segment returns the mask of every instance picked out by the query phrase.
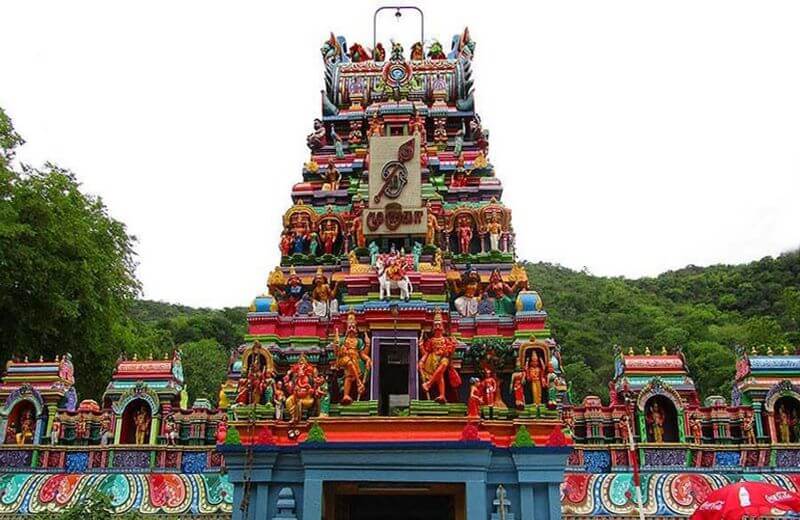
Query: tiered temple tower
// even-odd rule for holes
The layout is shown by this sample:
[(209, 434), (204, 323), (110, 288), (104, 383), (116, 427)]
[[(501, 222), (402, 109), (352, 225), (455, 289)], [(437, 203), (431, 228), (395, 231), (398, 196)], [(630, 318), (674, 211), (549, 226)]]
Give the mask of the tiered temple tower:
[[(255, 298), (248, 315), (248, 340), (231, 357), (228, 381), (221, 388), (220, 401), (228, 404), (236, 439), (224, 448), (238, 494), (233, 515), (272, 514), (281, 489), (296, 498), (305, 518), (339, 518), (337, 511), (358, 508), (390, 516), (389, 496), (408, 495), (407, 505), (425, 495), (435, 495), (441, 504), (425, 510), (429, 516), (453, 507), (468, 518), (485, 518), (495, 509), (499, 515), (543, 518), (560, 516), (558, 489), (570, 441), (562, 434), (558, 408), (566, 392), (557, 345), (550, 338), (540, 296), (529, 288), (525, 269), (516, 262), (511, 211), (502, 202), (502, 186), (489, 159), (489, 134), (475, 110), (472, 69), (475, 45), (467, 29), (453, 37), (449, 54), (436, 41), (427, 49), (417, 42), (407, 51), (395, 41), (386, 53), (380, 43), (372, 52), (332, 35), (322, 48), (325, 83), (321, 114), (306, 139), (310, 154), (292, 191), (292, 204), (283, 216), (280, 240), (281, 262), (269, 275), (267, 294)], [(289, 459), (274, 454), (293, 453), (292, 472), (285, 467)], [(496, 478), (496, 464), (514, 478)], [(356, 482), (374, 482), (362, 490)], [(387, 486), (404, 492), (380, 492)]]

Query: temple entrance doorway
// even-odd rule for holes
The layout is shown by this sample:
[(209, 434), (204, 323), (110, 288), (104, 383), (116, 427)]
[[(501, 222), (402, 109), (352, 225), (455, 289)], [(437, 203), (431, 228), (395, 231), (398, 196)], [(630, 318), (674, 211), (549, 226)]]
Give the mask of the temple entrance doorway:
[(463, 484), (389, 483), (353, 483), (331, 482), (324, 484), (325, 498), (325, 520), (465, 520), (465, 493)]
[(416, 399), (417, 379), (416, 361), (417, 353), (417, 335), (412, 331), (398, 331), (374, 331), (372, 338), (372, 348), (373, 370), (371, 382), (372, 399), (378, 401), (379, 414), (383, 416), (402, 416), (407, 414), (409, 409), (411, 400)]
[(403, 345), (392, 344), (383, 346), (381, 351), (380, 366), (381, 377), (379, 382), (380, 388), (379, 413), (384, 416), (401, 415), (408, 409), (409, 405), (408, 370), (409, 372), (408, 347)]

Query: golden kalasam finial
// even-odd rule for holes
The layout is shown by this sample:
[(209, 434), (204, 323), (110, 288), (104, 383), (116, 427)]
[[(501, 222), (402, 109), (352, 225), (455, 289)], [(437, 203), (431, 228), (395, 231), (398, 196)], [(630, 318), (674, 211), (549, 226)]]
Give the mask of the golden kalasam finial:
[(645, 350), (645, 354), (646, 356), (650, 356), (651, 355), (651, 351), (648, 345), (647, 347), (646, 345)]
[(662, 346), (661, 348), (660, 355), (665, 356), (667, 355), (667, 350), (665, 346)]
[(767, 355), (769, 356), (773, 356), (774, 353), (770, 345), (768, 348), (767, 346)]
[(785, 355), (789, 355), (789, 352), (788, 345), (784, 344), (782, 350), (782, 354)]
[(757, 355), (758, 353), (757, 349), (755, 345), (752, 345), (751, 350), (751, 355)]
[(632, 346), (630, 346), (628, 351), (628, 355), (631, 356), (635, 355), (634, 350)]

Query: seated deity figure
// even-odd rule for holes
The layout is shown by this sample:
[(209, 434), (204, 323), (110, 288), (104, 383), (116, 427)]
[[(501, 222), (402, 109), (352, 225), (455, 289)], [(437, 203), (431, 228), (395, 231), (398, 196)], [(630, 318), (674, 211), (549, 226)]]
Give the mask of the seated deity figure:
[(301, 420), (304, 411), (313, 409), (316, 402), (316, 392), (315, 381), (317, 377), (317, 371), (315, 367), (309, 363), (304, 353), (299, 359), (290, 369), (284, 378), (284, 382), (286, 390), (289, 395), (285, 402), (285, 406), (292, 423), (296, 423)]
[(363, 340), (359, 338), (355, 313), (351, 311), (347, 317), (346, 333), (343, 341), (340, 340), (338, 327), (335, 329), (334, 350), (336, 358), (335, 367), (344, 371), (341, 405), (349, 405), (354, 399), (352, 394), (355, 389), (355, 400), (363, 395), (366, 389), (366, 379), (372, 368), (372, 361), (369, 355), (370, 341), (366, 332), (364, 333)]
[(33, 442), (34, 430), (34, 422), (33, 415), (30, 410), (26, 410), (21, 416), (19, 430), (15, 435), (16, 444), (19, 445), (29, 444)]
[(515, 294), (520, 286), (523, 282), (517, 282), (513, 285), (504, 282), (499, 269), (495, 269), (490, 276), (489, 282), (485, 289), (490, 298), (494, 300), (496, 315), (513, 315), (516, 309), (515, 304)]
[(331, 158), (328, 163), (326, 170), (321, 173), (323, 180), (321, 191), (334, 191), (338, 190), (342, 177), (340, 171), (336, 168), (336, 164), (333, 158)]
[(321, 119), (315, 119), (313, 125), (313, 132), (307, 136), (307, 145), (313, 152), (326, 145), (326, 129)]
[(338, 312), (338, 302), (336, 295), (338, 287), (338, 283), (334, 283), (332, 288), (328, 282), (328, 278), (324, 275), (321, 267), (318, 268), (313, 281), (313, 287), (311, 295), (313, 314), (321, 318), (326, 318), (330, 317), (332, 313)]
[(420, 336), (421, 356), (418, 366), (423, 383), (422, 388), (430, 400), (432, 394), (438, 403), (454, 402), (458, 399), (457, 391), (461, 384), (461, 377), (452, 365), (452, 357), (455, 353), (456, 343), (454, 338), (445, 336), (441, 310), (437, 310), (434, 316), (432, 335), (426, 339)]
[(275, 294), (279, 301), (278, 306), (280, 314), (286, 316), (294, 316), (296, 312), (296, 308), (298, 303), (302, 298), (304, 291), (301, 278), (297, 274), (293, 265), (290, 269), (290, 274), (286, 282), (285, 287), (276, 287)]
[(457, 311), (461, 316), (471, 317), (477, 315), (480, 298), (481, 286), (480, 274), (468, 263), (459, 284), (457, 280), (451, 282), (454, 286), (454, 292), (462, 294), (455, 300), (454, 304)]

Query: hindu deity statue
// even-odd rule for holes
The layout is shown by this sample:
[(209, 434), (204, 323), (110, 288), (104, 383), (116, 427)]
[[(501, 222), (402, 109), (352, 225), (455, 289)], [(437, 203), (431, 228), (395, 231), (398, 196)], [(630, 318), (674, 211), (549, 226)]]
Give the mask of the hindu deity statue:
[(320, 375), (315, 379), (316, 387), (315, 396), (319, 405), (319, 417), (325, 417), (329, 416), (330, 410), (330, 398), (329, 387), (327, 379)]
[(177, 442), (178, 436), (178, 425), (177, 425), (173, 415), (169, 415), (166, 420), (164, 432), (164, 436), (166, 440), (168, 445), (175, 446)]
[(695, 413), (691, 415), (689, 422), (689, 426), (692, 437), (695, 443), (700, 443), (702, 439), (702, 424), (698, 414)]
[(514, 398), (514, 405), (519, 411), (525, 408), (525, 391), (526, 373), (521, 368), (518, 361), (515, 370), (512, 374), (510, 384), (510, 391)]
[(529, 382), (532, 398), (533, 405), (538, 405), (542, 404), (542, 390), (546, 385), (546, 378), (540, 357), (534, 352), (533, 352), (530, 358), (527, 359), (525, 365), (525, 379)]
[(342, 176), (336, 167), (336, 163), (332, 157), (328, 162), (327, 168), (320, 174), (323, 179), (323, 183), (321, 189), (323, 191), (338, 191)]
[(747, 444), (756, 444), (757, 440), (756, 439), (754, 424), (754, 417), (752, 413), (746, 413), (742, 420), (742, 428), (743, 436), (746, 440)]
[(305, 410), (311, 410), (314, 406), (316, 402), (316, 392), (315, 383), (317, 376), (317, 371), (315, 367), (309, 363), (304, 354), (302, 354), (297, 362), (290, 369), (284, 378), (284, 382), (286, 390), (289, 395), (285, 402), (285, 405), (292, 423), (300, 421)]
[(383, 135), (383, 124), (379, 117), (377, 112), (375, 112), (370, 122), (367, 132), (367, 137), (371, 137), (375, 136), (378, 137)]
[(627, 414), (623, 412), (617, 421), (618, 428), (620, 437), (623, 442), (629, 442), (630, 433), (629, 424), (629, 419)]
[(651, 430), (653, 443), (663, 443), (665, 418), (663, 411), (657, 401), (654, 401), (650, 407), (646, 417), (646, 421)]
[(346, 331), (344, 341), (340, 340), (338, 327), (335, 331), (334, 342), (335, 367), (343, 372), (342, 396), (340, 401), (341, 405), (349, 405), (354, 399), (352, 394), (355, 389), (355, 400), (362, 396), (366, 389), (366, 379), (372, 368), (372, 361), (369, 355), (370, 341), (366, 331), (363, 336), (363, 340), (358, 337), (357, 323), (355, 314), (351, 311), (347, 317)]
[(464, 160), (463, 155), (459, 155), (457, 161), (455, 170), (450, 180), (449, 187), (452, 188), (457, 188), (466, 187), (468, 183), (467, 178), (469, 174), (465, 168), (465, 164)]
[(312, 151), (316, 151), (326, 145), (326, 131), (323, 123), (321, 119), (315, 119), (313, 125), (313, 132), (307, 136), (307, 145)]
[(253, 354), (250, 358), (246, 371), (240, 378), (237, 385), (237, 393), (236, 402), (243, 405), (258, 404), (262, 402), (267, 385), (267, 381), (270, 377), (268, 369), (262, 362), (261, 356)]
[(547, 404), (548, 408), (554, 409), (557, 405), (558, 397), (558, 388), (559, 378), (555, 373), (552, 365), (547, 365), (547, 398), (548, 396)]
[(458, 220), (457, 233), (461, 254), (470, 254), (470, 244), (474, 234), (471, 218), (466, 215), (461, 215)]
[(224, 444), (226, 440), (228, 427), (227, 420), (227, 416), (224, 414), (217, 426), (215, 437), (216, 444)]
[(279, 421), (283, 419), (283, 412), (285, 408), (286, 397), (285, 392), (283, 386), (283, 382), (279, 380), (280, 381), (276, 381), (275, 386), (273, 397), (273, 402), (275, 413), (275, 419)]
[(444, 335), (444, 328), (441, 310), (437, 309), (434, 317), (431, 337), (424, 339), (420, 335), (421, 357), (417, 365), (423, 382), (421, 386), (430, 400), (433, 391), (434, 398), (438, 403), (455, 402), (458, 398), (457, 391), (461, 384), (461, 377), (452, 365), (452, 360), (456, 347), (456, 340), (451, 337)]
[(51, 445), (57, 445), (61, 436), (62, 425), (59, 419), (56, 417), (53, 422), (51, 429), (50, 439)]
[(494, 408), (500, 408), (505, 409), (506, 405), (502, 400), (499, 385), (499, 381), (494, 372), (490, 367), (486, 366), (483, 369), (483, 377), (481, 381), (484, 394), (484, 404), (489, 407), (489, 418), (492, 419), (494, 415)]
[(320, 237), (323, 247), (323, 252), (326, 254), (333, 254), (334, 252), (335, 245), (339, 235), (339, 225), (333, 220), (328, 219), (323, 224), (320, 233)]
[(295, 229), (293, 233), (292, 240), (292, 253), (297, 254), (301, 254), (305, 253), (310, 238), (308, 230), (300, 229)]
[(311, 295), (313, 314), (321, 318), (325, 318), (330, 317), (332, 313), (338, 312), (338, 302), (336, 295), (338, 287), (338, 283), (334, 283), (332, 288), (328, 283), (328, 279), (324, 274), (321, 267), (319, 267), (314, 277)]
[(135, 435), (135, 444), (140, 445), (146, 444), (151, 421), (150, 416), (145, 405), (142, 405), (134, 415)]
[(793, 419), (789, 414), (785, 405), (781, 405), (777, 410), (776, 418), (778, 442), (785, 443), (791, 442), (791, 434), (793, 425)]
[(447, 145), (447, 139), (446, 118), (438, 117), (434, 119), (434, 125), (433, 140), (442, 150)]
[(427, 55), (428, 59), (433, 60), (442, 60), (446, 59), (442, 44), (438, 40), (434, 40), (431, 44)]
[(404, 61), (404, 49), (401, 43), (391, 40), (391, 52), (390, 61)]
[(112, 426), (112, 422), (111, 417), (108, 413), (104, 413), (101, 418), (100, 425), (100, 445), (104, 446), (110, 444), (113, 439)]
[(500, 251), (500, 239), (503, 230), (499, 215), (497, 214), (492, 214), (489, 221), (486, 226), (486, 230), (489, 235), (490, 243), (490, 249), (493, 251)]
[(286, 316), (295, 316), (297, 303), (301, 300), (304, 290), (301, 279), (296, 272), (293, 265), (290, 269), (290, 274), (286, 282), (285, 287), (276, 287), (274, 291), (279, 300), (278, 306), (280, 314)]
[(75, 424), (75, 436), (77, 440), (81, 441), (87, 439), (89, 433), (85, 416), (81, 415)]
[(358, 215), (353, 215), (350, 220), (350, 232), (352, 243), (355, 247), (362, 248), (366, 247), (366, 240), (361, 219)]
[(28, 444), (33, 442), (34, 428), (34, 421), (32, 412), (30, 410), (26, 410), (21, 416), (19, 430), (15, 436), (17, 445), (21, 445)]
[(426, 239), (426, 245), (436, 245), (436, 234), (441, 228), (436, 215), (432, 212), (430, 208), (430, 204), (428, 204), (427, 220)]
[(469, 381), (470, 385), (470, 390), (467, 405), (467, 416), (471, 418), (476, 418), (480, 417), (480, 412), (484, 397), (483, 388), (478, 377), (471, 377)]
[(373, 51), (373, 60), (376, 62), (381, 62), (385, 61), (386, 53), (382, 43), (378, 42), (375, 47)]
[(454, 304), (457, 311), (461, 316), (471, 317), (477, 315), (480, 298), (481, 288), (481, 283), (480, 274), (468, 263), (466, 268), (459, 282), (451, 280), (454, 292), (461, 295), (455, 299)]
[(292, 252), (294, 240), (291, 232), (286, 231), (282, 233), (280, 242), (279, 247), (282, 256), (289, 256)]
[(486, 156), (488, 156), (488, 148), (489, 144), (488, 141), (489, 131), (483, 129), (480, 117), (477, 113), (470, 123), (470, 129), (473, 139), (478, 147), (484, 154)]
[(513, 315), (516, 309), (515, 302), (515, 294), (519, 286), (525, 283), (517, 281), (513, 286), (503, 281), (500, 271), (497, 268), (491, 273), (488, 284), (485, 289), (486, 293), (493, 299), (495, 307), (495, 313), (499, 315)]

